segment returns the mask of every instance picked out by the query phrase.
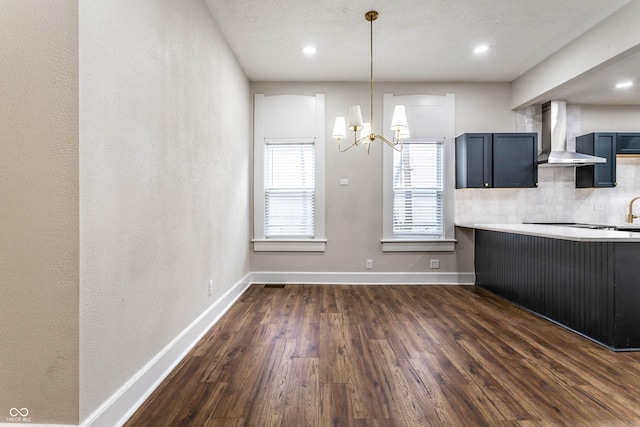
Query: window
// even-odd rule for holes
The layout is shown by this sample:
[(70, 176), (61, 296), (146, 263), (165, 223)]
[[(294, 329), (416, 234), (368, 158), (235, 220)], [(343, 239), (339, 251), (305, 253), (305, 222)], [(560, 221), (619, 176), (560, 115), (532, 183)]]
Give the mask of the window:
[(265, 238), (313, 238), (315, 234), (314, 214), (315, 210), (315, 152), (314, 141), (287, 141), (279, 140), (271, 141), (267, 140), (265, 158)]
[[(390, 123), (393, 108), (398, 104), (405, 105), (411, 136), (404, 141), (402, 153), (383, 147), (383, 252), (401, 251), (454, 251), (454, 215), (454, 141), (455, 97), (452, 93), (444, 96), (414, 95), (408, 96), (395, 96), (391, 94), (384, 94), (383, 107), (383, 123)], [(391, 129), (385, 129), (385, 136), (390, 140), (393, 136)]]
[(288, 95), (270, 96), (256, 93), (254, 108), (254, 232), (253, 251), (324, 251), (326, 243), (324, 236), (324, 94), (309, 96)]
[(402, 153), (394, 151), (393, 166), (393, 238), (443, 238), (443, 151), (442, 142), (422, 140), (411, 140), (404, 144)]

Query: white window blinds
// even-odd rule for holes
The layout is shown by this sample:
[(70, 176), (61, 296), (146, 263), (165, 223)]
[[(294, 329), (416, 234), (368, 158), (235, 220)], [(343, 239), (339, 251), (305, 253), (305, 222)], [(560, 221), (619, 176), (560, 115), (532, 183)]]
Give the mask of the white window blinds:
[(315, 206), (315, 140), (310, 138), (287, 140), (265, 140), (265, 238), (314, 238), (315, 232), (314, 226)]
[(423, 141), (406, 141), (402, 152), (394, 152), (393, 165), (393, 234), (395, 238), (443, 237), (443, 142)]

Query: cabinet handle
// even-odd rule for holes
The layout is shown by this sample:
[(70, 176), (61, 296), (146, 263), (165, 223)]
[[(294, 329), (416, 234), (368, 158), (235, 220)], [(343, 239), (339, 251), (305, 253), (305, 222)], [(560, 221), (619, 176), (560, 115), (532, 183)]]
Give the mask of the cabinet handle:
[(489, 187), (489, 184), (485, 182), (484, 185), (484, 187)]

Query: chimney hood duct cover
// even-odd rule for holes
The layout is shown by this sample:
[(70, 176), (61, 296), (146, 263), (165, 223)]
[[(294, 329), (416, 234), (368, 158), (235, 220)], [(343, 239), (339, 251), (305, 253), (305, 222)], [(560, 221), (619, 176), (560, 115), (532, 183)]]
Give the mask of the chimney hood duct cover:
[(579, 166), (592, 165), (598, 163), (607, 163), (605, 158), (569, 151), (567, 149), (567, 126), (566, 105), (566, 101), (551, 101), (542, 105), (542, 152), (538, 159), (538, 164), (545, 164), (549, 166)]

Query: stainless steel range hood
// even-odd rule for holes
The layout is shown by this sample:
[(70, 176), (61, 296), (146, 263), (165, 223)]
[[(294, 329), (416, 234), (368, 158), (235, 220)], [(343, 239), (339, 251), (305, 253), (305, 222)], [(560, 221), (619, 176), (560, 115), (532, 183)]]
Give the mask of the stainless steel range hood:
[(541, 143), (542, 151), (537, 162), (542, 165), (553, 166), (579, 166), (592, 165), (598, 163), (606, 163), (606, 159), (581, 153), (572, 152), (567, 150), (567, 125), (566, 102), (557, 100), (548, 102), (542, 105), (542, 126)]

